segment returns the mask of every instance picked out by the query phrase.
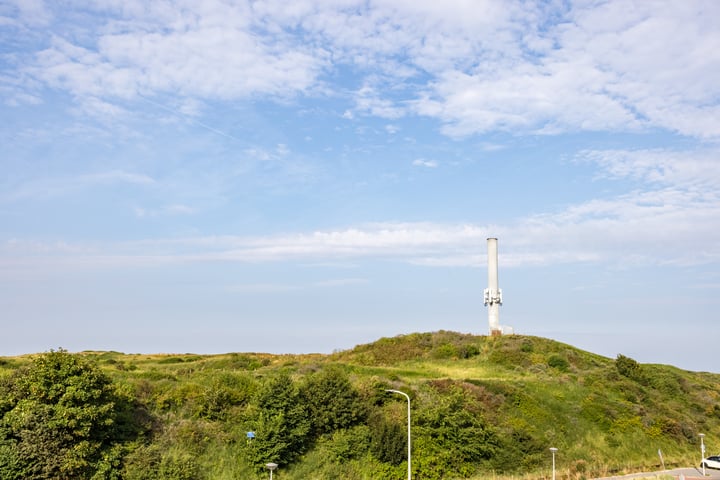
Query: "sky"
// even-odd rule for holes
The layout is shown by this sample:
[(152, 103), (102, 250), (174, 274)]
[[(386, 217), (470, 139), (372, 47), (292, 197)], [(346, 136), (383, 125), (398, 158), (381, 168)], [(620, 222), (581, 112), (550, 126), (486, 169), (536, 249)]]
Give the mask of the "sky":
[(620, 353), (639, 361), (719, 373), (720, 236), (720, 1), (658, 0), (169, 0), (0, 0), (0, 356), (64, 349), (140, 353), (332, 353), (385, 337), (442, 330), (487, 335), (487, 237), (499, 238), (500, 323), (518, 334), (547, 337), (614, 359)]

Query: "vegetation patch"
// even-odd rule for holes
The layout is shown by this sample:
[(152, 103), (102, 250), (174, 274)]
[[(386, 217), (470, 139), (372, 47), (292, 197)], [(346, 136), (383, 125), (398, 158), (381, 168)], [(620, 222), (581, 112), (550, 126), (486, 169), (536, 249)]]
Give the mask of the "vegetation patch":
[(404, 479), (407, 474), (407, 399), (387, 390), (399, 390), (410, 396), (414, 479), (549, 478), (551, 446), (558, 448), (556, 461), (559, 479), (593, 478), (605, 474), (657, 468), (659, 448), (668, 467), (697, 464), (697, 433), (704, 432), (709, 449), (720, 438), (720, 375), (690, 372), (663, 365), (643, 365), (628, 357), (604, 358), (546, 338), (520, 336), (484, 337), (443, 331), (387, 338), (330, 355), (274, 355), (251, 353), (212, 355), (129, 355), (116, 352), (51, 353), (0, 359), (0, 478), (4, 479), (199, 480), (267, 477), (266, 462), (278, 463), (277, 479)]

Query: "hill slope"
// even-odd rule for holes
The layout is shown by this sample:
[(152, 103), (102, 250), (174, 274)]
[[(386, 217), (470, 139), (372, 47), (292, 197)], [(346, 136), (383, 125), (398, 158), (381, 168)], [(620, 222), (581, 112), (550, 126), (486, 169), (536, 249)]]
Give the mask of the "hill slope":
[[(651, 469), (660, 465), (659, 449), (667, 467), (699, 463), (699, 432), (705, 433), (710, 453), (720, 449), (720, 375), (688, 372), (669, 366), (641, 364), (621, 355), (613, 360), (544, 338), (523, 336), (484, 337), (442, 331), (387, 338), (329, 355), (275, 355), (251, 353), (216, 355), (128, 355), (115, 352), (85, 352), (119, 385), (131, 392), (141, 412), (148, 418), (147, 434), (129, 447), (118, 470), (126, 478), (208, 479), (263, 478), (263, 465), (270, 461), (280, 464), (277, 478), (294, 479), (402, 479), (406, 474), (406, 404), (404, 398), (385, 392), (395, 388), (411, 396), (414, 479), (479, 478), (489, 475), (546, 478), (550, 472), (550, 447), (557, 447), (558, 477), (588, 478), (621, 471)], [(0, 375), (8, 375), (30, 361), (30, 357), (0, 360)]]

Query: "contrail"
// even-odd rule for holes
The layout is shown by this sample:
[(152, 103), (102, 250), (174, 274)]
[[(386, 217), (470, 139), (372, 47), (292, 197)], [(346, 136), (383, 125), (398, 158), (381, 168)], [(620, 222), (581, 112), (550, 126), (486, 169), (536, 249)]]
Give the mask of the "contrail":
[(186, 114), (162, 104), (154, 101), (142, 95), (138, 94), (139, 97), (149, 103), (155, 106), (165, 110), (179, 117), (186, 119), (193, 123), (219, 135), (238, 141), (242, 141), (241, 139), (232, 135), (217, 129), (211, 126), (193, 118)]

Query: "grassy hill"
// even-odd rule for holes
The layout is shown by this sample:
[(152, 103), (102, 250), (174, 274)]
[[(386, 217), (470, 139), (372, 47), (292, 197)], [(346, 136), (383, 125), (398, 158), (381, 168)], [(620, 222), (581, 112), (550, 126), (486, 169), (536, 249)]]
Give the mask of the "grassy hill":
[[(549, 478), (551, 474), (551, 447), (557, 447), (557, 478), (579, 479), (660, 468), (660, 450), (666, 467), (698, 465), (700, 454), (698, 433), (704, 433), (708, 454), (720, 452), (720, 375), (685, 371), (670, 366), (639, 364), (629, 357), (606, 358), (549, 339), (517, 335), (497, 337), (476, 336), (442, 331), (387, 338), (329, 355), (275, 355), (256, 353), (234, 353), (219, 355), (135, 355), (112, 352), (83, 352), (135, 401), (136, 415), (144, 424), (143, 434), (126, 446), (118, 471), (126, 479), (266, 479), (265, 462), (279, 463), (276, 479), (401, 479), (406, 477), (406, 400), (385, 391), (391, 388), (410, 394), (413, 420), (413, 470), (415, 479), (487, 478)], [(32, 360), (33, 356), (0, 359), (0, 377), (6, 377)]]

